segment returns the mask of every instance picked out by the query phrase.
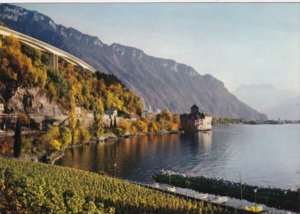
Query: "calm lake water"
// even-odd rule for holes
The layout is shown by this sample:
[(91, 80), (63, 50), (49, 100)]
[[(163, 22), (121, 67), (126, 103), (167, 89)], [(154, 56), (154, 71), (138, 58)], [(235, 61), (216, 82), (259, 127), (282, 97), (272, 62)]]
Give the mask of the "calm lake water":
[(259, 186), (270, 186), (295, 189), (300, 186), (300, 124), (294, 124), (292, 125), (244, 125), (214, 126), (211, 132), (186, 135), (143, 136), (125, 140), (115, 143), (106, 143), (96, 144), (80, 148), (70, 149), (66, 151), (66, 156), (56, 164), (66, 166), (95, 172), (104, 171), (112, 175), (114, 174), (114, 163), (117, 163), (116, 171), (118, 177), (143, 182), (153, 182), (151, 177), (156, 170), (164, 169), (168, 169), (183, 173), (197, 175), (204, 175), (208, 177), (217, 177), (239, 182), (239, 172), (241, 172), (242, 178), (242, 182)]

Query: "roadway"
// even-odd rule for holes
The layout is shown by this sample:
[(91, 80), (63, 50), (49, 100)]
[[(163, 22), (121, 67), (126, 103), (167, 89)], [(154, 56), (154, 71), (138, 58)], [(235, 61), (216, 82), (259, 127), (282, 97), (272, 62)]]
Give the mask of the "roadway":
[(55, 56), (61, 57), (61, 58), (74, 65), (76, 65), (88, 70), (94, 72), (97, 70), (87, 63), (71, 54), (64, 51), (44, 42), (21, 33), (2, 26), (0, 26), (0, 35), (7, 36), (13, 35), (15, 37), (21, 41), (19, 42), (21, 42), (39, 50), (47, 52)]

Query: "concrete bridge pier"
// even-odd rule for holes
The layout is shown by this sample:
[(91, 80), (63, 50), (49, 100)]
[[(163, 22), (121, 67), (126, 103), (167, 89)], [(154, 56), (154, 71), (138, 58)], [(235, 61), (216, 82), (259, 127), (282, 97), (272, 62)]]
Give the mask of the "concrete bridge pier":
[(58, 56), (55, 54), (50, 54), (50, 67), (57, 70), (58, 68)]

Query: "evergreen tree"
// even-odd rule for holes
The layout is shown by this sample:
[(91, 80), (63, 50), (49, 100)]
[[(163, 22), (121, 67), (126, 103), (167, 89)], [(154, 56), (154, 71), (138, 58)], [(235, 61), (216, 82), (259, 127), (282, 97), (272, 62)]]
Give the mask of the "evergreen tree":
[(14, 157), (19, 157), (21, 152), (22, 142), (21, 128), (22, 124), (21, 125), (21, 121), (18, 117), (15, 130), (15, 134), (14, 139), (15, 137), (14, 146)]

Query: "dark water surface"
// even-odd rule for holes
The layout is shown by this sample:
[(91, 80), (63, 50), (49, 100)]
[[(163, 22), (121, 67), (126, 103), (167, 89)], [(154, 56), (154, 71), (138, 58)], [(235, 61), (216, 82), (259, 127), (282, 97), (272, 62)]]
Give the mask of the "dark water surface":
[(145, 136), (128, 139), (115, 143), (103, 143), (67, 150), (66, 155), (63, 159), (57, 162), (58, 165), (66, 166), (95, 172), (104, 171), (112, 175), (114, 174), (114, 163), (117, 163), (117, 176), (127, 179), (144, 182), (151, 182), (151, 177), (155, 171), (162, 169), (168, 169), (184, 173), (196, 175), (204, 175), (208, 177), (217, 177), (239, 182), (239, 171), (242, 175), (242, 182), (254, 185), (263, 186), (271, 186), (295, 189), (300, 186), (300, 124), (292, 125), (243, 125), (215, 126), (211, 132), (186, 135)]

